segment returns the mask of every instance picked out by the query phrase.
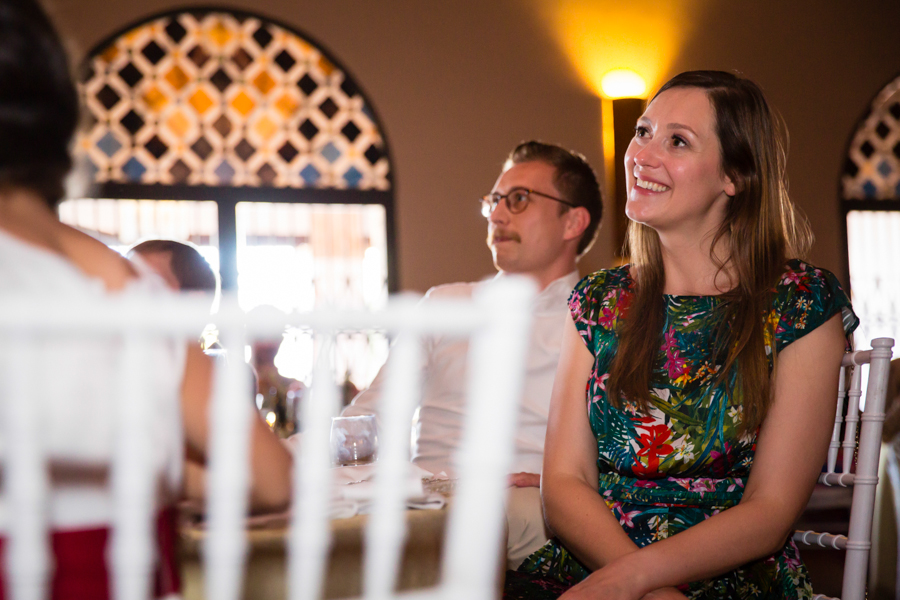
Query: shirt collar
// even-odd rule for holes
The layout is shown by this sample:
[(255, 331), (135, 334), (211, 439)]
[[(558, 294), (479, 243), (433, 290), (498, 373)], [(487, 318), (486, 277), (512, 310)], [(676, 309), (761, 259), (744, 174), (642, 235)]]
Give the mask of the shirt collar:
[[(549, 284), (536, 296), (535, 307), (538, 311), (544, 308), (551, 308), (560, 303), (566, 303), (571, 292), (579, 281), (580, 277), (579, 272), (574, 270), (566, 275), (555, 280)], [(504, 272), (499, 272), (490, 280), (496, 280), (510, 275)]]

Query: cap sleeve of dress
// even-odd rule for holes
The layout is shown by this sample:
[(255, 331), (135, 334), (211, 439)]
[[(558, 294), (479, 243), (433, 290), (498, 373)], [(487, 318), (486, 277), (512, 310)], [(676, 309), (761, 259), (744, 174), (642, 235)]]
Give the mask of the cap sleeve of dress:
[(850, 301), (836, 277), (830, 271), (818, 268), (798, 260), (790, 260), (785, 272), (775, 288), (775, 304), (769, 320), (775, 324), (776, 351), (780, 352), (783, 348), (812, 331), (837, 314), (841, 314), (845, 335), (849, 338), (860, 322), (853, 310)]
[(596, 314), (598, 310), (598, 302), (596, 296), (598, 288), (602, 287), (605, 280), (605, 271), (598, 271), (587, 276), (580, 280), (569, 296), (568, 307), (576, 328), (585, 344), (593, 353), (592, 342), (594, 335), (593, 329), (597, 321)]
[(598, 271), (585, 277), (576, 285), (569, 298), (569, 310), (576, 327), (584, 342), (593, 355), (597, 356), (601, 346), (607, 346), (616, 336), (616, 330), (619, 316), (623, 314), (628, 305), (630, 280), (627, 266)]

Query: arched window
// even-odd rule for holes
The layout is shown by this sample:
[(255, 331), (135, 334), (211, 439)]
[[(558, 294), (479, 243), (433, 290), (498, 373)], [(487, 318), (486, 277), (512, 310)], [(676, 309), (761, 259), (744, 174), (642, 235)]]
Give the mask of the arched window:
[(851, 138), (841, 180), (842, 209), (846, 218), (848, 259), (854, 307), (861, 319), (858, 343), (865, 348), (874, 337), (889, 336), (900, 340), (900, 76), (877, 94)]
[[(103, 234), (112, 243), (128, 244), (143, 236), (188, 237), (218, 256), (224, 288), (239, 287), (242, 303), (263, 292), (250, 290), (258, 277), (279, 277), (278, 270), (266, 269), (266, 265), (284, 264), (280, 277), (305, 280), (310, 289), (296, 293), (341, 303), (358, 296), (366, 305), (396, 287), (393, 250), (392, 175), (386, 139), (370, 102), (357, 84), (332, 56), (304, 35), (253, 14), (203, 9), (163, 14), (129, 27), (98, 45), (83, 63), (79, 87), (91, 123), (77, 141), (76, 156), (93, 184), (90, 198), (61, 207), (62, 219)], [(256, 268), (242, 268), (249, 261), (257, 263)]]

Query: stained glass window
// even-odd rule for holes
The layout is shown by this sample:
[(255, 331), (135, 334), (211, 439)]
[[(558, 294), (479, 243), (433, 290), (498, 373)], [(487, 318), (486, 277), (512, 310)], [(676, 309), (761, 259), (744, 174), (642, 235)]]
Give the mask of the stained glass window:
[(190, 11), (153, 19), (129, 30), (95, 52), (84, 65), (80, 88), (93, 124), (78, 140), (77, 147), (96, 182), (116, 181), (128, 183), (373, 189), (390, 189), (390, 167), (384, 141), (369, 104), (354, 81), (322, 51), (294, 32), (256, 17), (216, 11), (198, 12)]

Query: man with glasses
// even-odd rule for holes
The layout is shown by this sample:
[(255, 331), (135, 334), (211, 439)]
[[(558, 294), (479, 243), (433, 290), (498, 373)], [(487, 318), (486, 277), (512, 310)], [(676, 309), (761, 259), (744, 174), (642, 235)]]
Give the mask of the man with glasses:
[[(508, 567), (514, 569), (549, 538), (544, 526), (539, 489), (545, 435), (553, 380), (558, 362), (568, 297), (579, 278), (576, 268), (577, 259), (589, 249), (596, 236), (602, 213), (601, 195), (595, 173), (583, 157), (557, 146), (533, 141), (520, 144), (510, 154), (491, 192), (480, 199), (482, 213), (488, 220), (487, 242), (500, 278), (508, 274), (531, 276), (540, 289), (536, 304), (516, 439), (516, 455), (507, 512), (509, 535), (507, 551)], [(439, 336), (424, 340), (425, 357), (422, 399), (413, 428), (411, 457), (414, 463), (434, 473), (453, 475), (455, 450), (460, 446), (465, 406), (465, 371), (468, 342)], [(384, 383), (384, 368), (374, 382), (344, 410), (343, 415), (375, 414)], [(429, 289), (423, 302), (446, 298), (470, 297), (478, 283), (455, 283)]]

